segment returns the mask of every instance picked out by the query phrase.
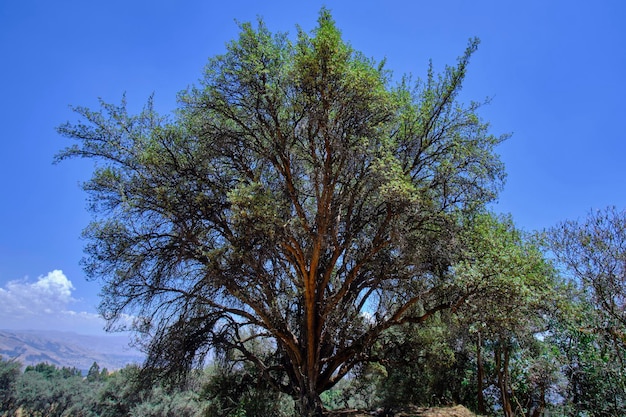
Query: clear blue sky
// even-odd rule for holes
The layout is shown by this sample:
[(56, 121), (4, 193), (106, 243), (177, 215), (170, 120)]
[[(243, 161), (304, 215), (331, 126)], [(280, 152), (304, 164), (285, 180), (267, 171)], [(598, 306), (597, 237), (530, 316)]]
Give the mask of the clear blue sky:
[(430, 58), (438, 70), (461, 55), (470, 37), (478, 36), (482, 42), (471, 63), (463, 92), (463, 100), (494, 99), (480, 114), (492, 124), (494, 134), (513, 132), (513, 137), (498, 149), (507, 168), (508, 180), (495, 211), (511, 214), (519, 227), (528, 230), (543, 229), (566, 219), (582, 217), (591, 209), (613, 205), (626, 208), (625, 182), (626, 116), (626, 1), (609, 1), (483, 1), (359, 0), (261, 1), (57, 0), (7, 0), (0, 2), (0, 112), (2, 143), (0, 150), (0, 328), (43, 328), (95, 333), (103, 325), (94, 316), (99, 284), (86, 282), (79, 263), (84, 243), (79, 235), (91, 218), (79, 183), (90, 176), (90, 162), (72, 161), (52, 166), (53, 155), (70, 142), (55, 133), (57, 124), (76, 120), (68, 105), (96, 106), (98, 97), (117, 104), (125, 91), (131, 109), (139, 109), (152, 92), (161, 113), (174, 109), (176, 93), (198, 80), (207, 58), (224, 51), (224, 44), (238, 35), (237, 21), (253, 21), (261, 15), (271, 30), (295, 33), (297, 24), (308, 31), (313, 28), (320, 8), (325, 4), (331, 11), (345, 39), (368, 56), (387, 59), (387, 66), (398, 76), (406, 72), (423, 77)]

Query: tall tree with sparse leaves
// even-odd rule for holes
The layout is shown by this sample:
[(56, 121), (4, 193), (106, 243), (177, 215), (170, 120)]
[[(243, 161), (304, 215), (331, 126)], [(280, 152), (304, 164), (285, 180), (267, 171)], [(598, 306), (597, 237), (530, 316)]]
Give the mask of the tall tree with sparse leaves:
[[(85, 185), (97, 217), (84, 233), (89, 242), (85, 264), (88, 275), (103, 280), (101, 311), (113, 329), (127, 313), (137, 318), (136, 327), (150, 342), (146, 368), (164, 372), (189, 368), (201, 362), (212, 346), (224, 348), (255, 364), (266, 381), (295, 398), (302, 416), (318, 415), (322, 409), (319, 394), (332, 387), (356, 365), (368, 360), (369, 348), (386, 329), (408, 323), (420, 323), (438, 311), (454, 306), (466, 296), (449, 269), (459, 255), (458, 235), (462, 218), (493, 200), (501, 185), (504, 170), (493, 148), (505, 138), (492, 135), (476, 113), (480, 103), (460, 104), (457, 99), (470, 57), (479, 42), (472, 40), (457, 65), (436, 76), (431, 68), (425, 80), (414, 82), (407, 77), (395, 85), (386, 69), (345, 44), (328, 10), (321, 10), (317, 26), (310, 35), (299, 29), (295, 42), (285, 34), (272, 34), (260, 20), (257, 26), (242, 24), (239, 39), (228, 44), (226, 53), (210, 59), (200, 85), (180, 94), (180, 107), (172, 119), (156, 115), (151, 100), (140, 114), (129, 115), (124, 102), (119, 106), (102, 103), (101, 111), (75, 108), (84, 121), (62, 125), (58, 130), (78, 143), (57, 155), (59, 160), (78, 156), (98, 161), (93, 177)], [(272, 355), (258, 356), (249, 344), (260, 338), (271, 340)]]

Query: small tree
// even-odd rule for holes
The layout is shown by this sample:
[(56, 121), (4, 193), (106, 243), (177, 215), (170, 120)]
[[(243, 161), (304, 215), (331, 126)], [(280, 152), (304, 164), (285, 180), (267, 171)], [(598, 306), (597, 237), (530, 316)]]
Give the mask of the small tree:
[(381, 356), (388, 369), (388, 379), (382, 383), (385, 395), (392, 404), (407, 402), (432, 405), (436, 402), (470, 404), (481, 414), (488, 414), (495, 402), (505, 416), (522, 415), (530, 416), (541, 415), (547, 404), (552, 382), (558, 374), (558, 369), (546, 366), (544, 345), (537, 336), (548, 331), (548, 321), (559, 304), (558, 279), (555, 272), (534, 241), (515, 228), (511, 218), (481, 212), (468, 220), (462, 238), (465, 255), (454, 267), (457, 285), (463, 285), (468, 296), (451, 312), (441, 312), (436, 320), (430, 320), (427, 325), (413, 326), (387, 333), (388, 340)]
[[(470, 57), (479, 43), (473, 39), (458, 64), (436, 77), (431, 68), (425, 81), (391, 83), (387, 70), (345, 44), (328, 11), (323, 9), (313, 36), (300, 31), (294, 44), (284, 34), (272, 35), (261, 21), (256, 29), (243, 23), (239, 40), (229, 43), (227, 52), (210, 60), (200, 85), (180, 95), (181, 106), (173, 121), (155, 114), (151, 101), (140, 115), (130, 116), (124, 106), (103, 105), (102, 112), (76, 108), (86, 122), (61, 125), (59, 132), (79, 142), (57, 158), (90, 157), (99, 163), (92, 179), (84, 185), (92, 199), (94, 212), (102, 215), (87, 228), (86, 273), (104, 281), (101, 311), (112, 329), (129, 312), (137, 317), (136, 329), (150, 341), (147, 368), (162, 371), (188, 369), (217, 345), (238, 351), (241, 357), (255, 364), (264, 380), (297, 399), (302, 416), (320, 413), (320, 393), (332, 387), (356, 365), (368, 359), (369, 348), (386, 329), (408, 323), (420, 323), (438, 311), (457, 304), (465, 295), (448, 267), (457, 259), (460, 219), (493, 200), (501, 184), (504, 168), (492, 149), (504, 138), (491, 135), (476, 114), (479, 104), (462, 105), (456, 101)], [(267, 359), (257, 356), (247, 345), (257, 338), (270, 339), (273, 352)]]
[[(522, 412), (529, 416), (536, 410), (540, 415), (547, 404), (546, 392), (541, 393), (540, 381), (536, 378), (537, 395), (525, 388), (527, 398), (523, 401), (517, 398), (514, 388), (512, 370), (516, 359), (526, 362), (527, 368), (534, 367), (538, 376), (540, 362), (534, 363), (535, 359), (539, 359), (537, 335), (548, 331), (548, 319), (553, 316), (559, 304), (559, 280), (551, 264), (547, 261), (538, 244), (515, 228), (512, 218), (483, 214), (472, 219), (465, 241), (468, 252), (464, 260), (457, 265), (456, 270), (465, 285), (475, 289), (477, 296), (469, 298), (459, 309), (459, 319), (466, 324), (470, 334), (476, 344), (477, 380), (477, 410), (482, 413), (487, 412), (484, 394), (486, 374), (484, 364), (485, 345), (489, 344), (493, 359), (495, 382), (500, 393), (500, 403), (505, 417), (511, 417)], [(522, 385), (529, 386), (530, 374), (523, 376)]]
[(565, 221), (546, 232), (548, 246), (562, 272), (579, 290), (573, 293), (574, 312), (561, 323), (560, 333), (555, 334), (555, 343), (560, 346), (568, 366), (566, 374), (569, 381), (567, 401), (571, 404), (572, 415), (582, 412), (595, 416), (621, 415), (626, 412), (626, 376), (624, 372), (626, 357), (626, 211), (621, 211), (612, 206), (603, 210), (594, 211), (581, 221)]
[(100, 368), (100, 367), (95, 360), (89, 369), (86, 378), (88, 382), (95, 382), (100, 380), (101, 375)]
[(138, 367), (134, 365), (129, 365), (111, 374), (97, 391), (94, 408), (97, 415), (101, 417), (114, 417), (122, 415), (130, 415), (132, 409), (137, 405), (142, 403), (142, 391), (138, 385), (139, 371)]

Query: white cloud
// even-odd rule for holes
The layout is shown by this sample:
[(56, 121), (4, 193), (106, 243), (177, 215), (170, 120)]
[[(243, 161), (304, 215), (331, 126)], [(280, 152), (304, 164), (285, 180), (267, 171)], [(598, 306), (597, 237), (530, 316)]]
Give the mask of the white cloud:
[(0, 328), (13, 329), (36, 329), (72, 331), (79, 333), (101, 333), (105, 322), (99, 315), (94, 313), (73, 311), (69, 306), (78, 301), (72, 297), (72, 292), (76, 289), (72, 283), (61, 270), (54, 270), (43, 276), (38, 277), (37, 281), (33, 283), (26, 278), (19, 280), (8, 281), (4, 288), (0, 288)]
[(57, 299), (63, 302), (71, 301), (71, 293), (75, 288), (69, 279), (65, 276), (61, 270), (54, 270), (44, 277), (40, 277), (36, 283), (30, 287), (40, 294), (44, 294)]

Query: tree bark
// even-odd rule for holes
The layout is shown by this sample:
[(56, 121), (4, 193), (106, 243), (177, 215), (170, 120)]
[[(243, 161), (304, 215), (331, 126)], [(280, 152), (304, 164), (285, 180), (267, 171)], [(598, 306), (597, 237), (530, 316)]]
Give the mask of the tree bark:
[(509, 371), (508, 371), (510, 356), (510, 348), (501, 343), (495, 350), (498, 385), (501, 393), (501, 397), (503, 412), (505, 417), (514, 417), (514, 414), (509, 391)]
[(532, 414), (530, 414), (530, 417), (541, 417), (545, 408), (546, 402), (546, 391), (545, 387), (541, 387), (540, 394), (540, 398), (539, 403), (536, 408), (532, 411)]
[(482, 338), (480, 332), (477, 335), (477, 407), (477, 411), (481, 414), (487, 414), (484, 396), (484, 366), (482, 358)]
[(303, 390), (297, 400), (297, 408), (301, 417), (323, 417), (323, 408), (321, 400), (319, 396), (312, 387), (308, 389)]

